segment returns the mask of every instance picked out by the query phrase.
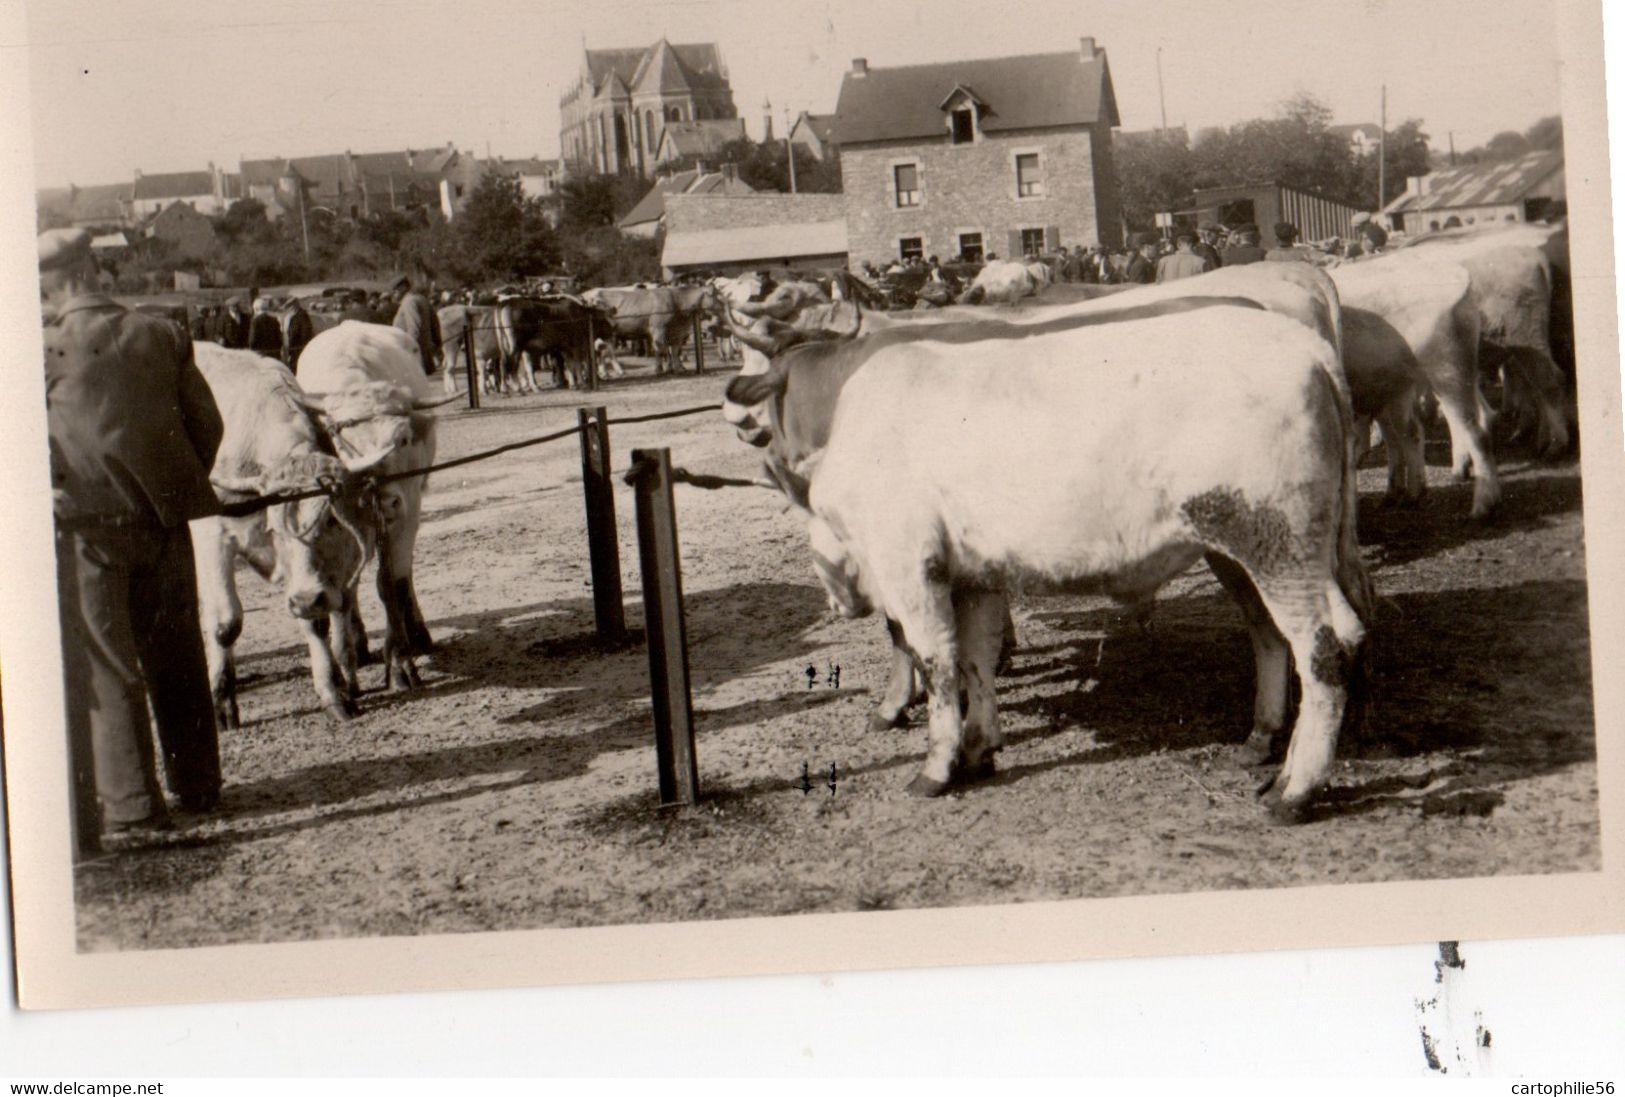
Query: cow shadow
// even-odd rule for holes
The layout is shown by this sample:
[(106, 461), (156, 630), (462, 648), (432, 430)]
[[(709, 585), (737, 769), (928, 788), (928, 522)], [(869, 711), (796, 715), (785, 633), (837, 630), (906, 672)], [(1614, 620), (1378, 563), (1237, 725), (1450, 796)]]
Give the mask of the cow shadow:
[(1488, 521), (1471, 519), (1472, 483), (1456, 482), (1430, 488), (1421, 504), (1415, 507), (1386, 506), (1377, 495), (1362, 496), (1358, 520), (1359, 539), (1363, 548), (1376, 551), (1367, 553), (1368, 565), (1373, 572), (1402, 565), (1480, 541), (1495, 540), (1509, 533), (1547, 528), (1555, 517), (1582, 511), (1583, 495), (1578, 466), (1558, 467), (1518, 466), (1502, 477), (1502, 502)]
[[(1352, 781), (1343, 777), (1315, 806), (1317, 816), (1364, 813), (1403, 805), (1430, 814), (1488, 814), (1500, 803), (1502, 786), (1596, 760), (1586, 588), (1581, 580), (1536, 580), (1505, 587), (1400, 594), (1384, 601), (1373, 634), (1373, 693), (1367, 722), (1356, 742), (1339, 747), (1341, 756), (1358, 760)], [(1078, 688), (1058, 696), (1031, 697), (1001, 707), (1001, 712), (1039, 717), (1039, 726), (1009, 733), (1010, 743), (1046, 737), (1083, 723), (1093, 732), (1094, 746), (1061, 758), (1000, 771), (993, 785), (1058, 767), (1239, 744), (1250, 729), (1254, 680), (1251, 646), (1237, 612), (1226, 595), (1195, 593), (1158, 602), (1155, 631), (1149, 636), (1122, 627), (1116, 610), (1043, 611), (1032, 616), (1079, 638), (1069, 644)], [(1028, 667), (1019, 657), (1013, 680), (1020, 682)], [(1059, 660), (1051, 658), (1035, 666), (1045, 670)], [(1417, 761), (1433, 763), (1417, 773)]]

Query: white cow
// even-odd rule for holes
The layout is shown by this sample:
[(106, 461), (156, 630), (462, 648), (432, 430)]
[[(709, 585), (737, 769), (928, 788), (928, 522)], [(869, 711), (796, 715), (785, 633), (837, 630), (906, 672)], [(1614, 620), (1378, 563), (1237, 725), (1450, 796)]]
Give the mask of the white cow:
[(977, 274), (971, 285), (959, 296), (959, 302), (966, 304), (1012, 304), (1022, 298), (1036, 295), (1042, 287), (1038, 277), (1026, 262), (1010, 260), (994, 260), (985, 264)]
[[(1162, 584), (1205, 557), (1248, 617), (1259, 668), (1252, 743), (1267, 742), (1286, 721), (1288, 673), (1295, 659), (1303, 699), (1285, 758), (1269, 794), (1278, 817), (1298, 820), (1328, 775), (1351, 684), (1355, 684), (1373, 595), (1358, 556), (1351, 414), (1334, 346), (1299, 322), (1245, 305), (1198, 301), (1154, 318), (1053, 325), (947, 338), (927, 327), (791, 349), (777, 356), (768, 372), (731, 381), (728, 400), (745, 407), (769, 406), (775, 435), (801, 432), (803, 445), (821, 441), (816, 459), (801, 466), (815, 567), (833, 603), (850, 615), (884, 612), (924, 674), (930, 709), (930, 748), (910, 791), (931, 795), (987, 770), (1002, 740), (993, 693), (993, 670), (1009, 588), (1104, 592), (1132, 604), (1148, 601)], [(818, 424), (781, 419), (789, 392), (837, 389), (825, 438)], [(1011, 440), (1036, 460), (1012, 460)]]
[(240, 726), (233, 648), (244, 618), (235, 582), (235, 562), (240, 557), (283, 589), (288, 610), (299, 622), (309, 650), (313, 685), (326, 710), (341, 721), (355, 712), (358, 649), (365, 641), (355, 603), (356, 582), (373, 549), (373, 530), (360, 502), (354, 475), (381, 462), (387, 452), (358, 453), (348, 466), (334, 455), (333, 443), (306, 410), (305, 398), (291, 372), (273, 359), (199, 340), (193, 353), (220, 411), (225, 431), (210, 474), (223, 502), (272, 494), (293, 494), (325, 485), (329, 493), (238, 517), (213, 516), (190, 523), (196, 564), (201, 626), (218, 722), (225, 728)]
[[(435, 419), (426, 410), (456, 397), (434, 399), (413, 342), (404, 332), (389, 326), (347, 321), (311, 340), (300, 359), (300, 377), (308, 403), (334, 438), (340, 459), (347, 464), (368, 459), (380, 478), (431, 466), (435, 450)], [(376, 520), (381, 531), (377, 587), (388, 620), (384, 652), (387, 685), (395, 688), (419, 686), (419, 677), (411, 657), (431, 651), (432, 642), (413, 587), (413, 555), (427, 476), (410, 476), (378, 484), (376, 495)]]

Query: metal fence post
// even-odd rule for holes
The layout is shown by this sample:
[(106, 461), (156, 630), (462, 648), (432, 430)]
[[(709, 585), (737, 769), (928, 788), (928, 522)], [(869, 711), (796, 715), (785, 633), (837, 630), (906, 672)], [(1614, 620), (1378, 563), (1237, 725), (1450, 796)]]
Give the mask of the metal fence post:
[(669, 449), (632, 450), (633, 467), (641, 473), (635, 477), (635, 500), (655, 732), (660, 797), (662, 804), (697, 802), (699, 790), (679, 556)]
[(476, 315), (470, 306), (465, 316), (464, 335), (465, 368), (468, 382), (468, 402), (470, 410), (478, 410), (481, 406), (475, 348), (475, 331)]
[(696, 312), (693, 317), (693, 339), (695, 350), (695, 373), (704, 373), (704, 354), (703, 337), (702, 314)]
[(597, 636), (604, 642), (617, 645), (625, 640), (626, 633), (613, 493), (610, 475), (610, 455), (607, 408), (603, 407), (578, 409), (591, 579)]

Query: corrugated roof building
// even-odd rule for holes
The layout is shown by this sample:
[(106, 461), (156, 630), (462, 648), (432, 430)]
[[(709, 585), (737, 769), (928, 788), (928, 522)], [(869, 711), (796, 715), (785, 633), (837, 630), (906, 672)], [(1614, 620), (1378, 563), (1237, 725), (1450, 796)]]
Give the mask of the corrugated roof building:
[(897, 258), (934, 255), (979, 261), (996, 254), (1008, 257), (1089, 243), (1118, 244), (1120, 227), (1111, 130), (1120, 124), (1106, 54), (1087, 36), (1077, 51), (875, 69), (860, 57), (843, 79), (832, 136), (840, 148), (849, 250), (853, 260), (885, 264)]
[(1406, 191), (1382, 210), (1392, 226), (1410, 234), (1461, 226), (1541, 220), (1566, 201), (1564, 161), (1562, 151), (1550, 150), (1530, 153), (1510, 160), (1461, 167), (1408, 178)]
[(668, 278), (689, 271), (706, 270), (726, 276), (758, 268), (824, 269), (841, 268), (847, 265), (845, 205), (842, 195), (757, 193), (743, 195), (722, 193), (703, 194), (689, 193), (666, 197), (667, 220), (662, 262)]

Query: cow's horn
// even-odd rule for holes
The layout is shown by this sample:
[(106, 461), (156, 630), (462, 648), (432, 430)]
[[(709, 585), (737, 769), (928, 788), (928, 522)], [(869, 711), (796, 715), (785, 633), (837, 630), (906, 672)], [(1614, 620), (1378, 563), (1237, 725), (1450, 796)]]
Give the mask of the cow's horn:
[(855, 297), (842, 302), (835, 310), (839, 314), (849, 317), (849, 322), (841, 327), (837, 328), (833, 327), (825, 329), (838, 338), (843, 339), (855, 338), (860, 332), (862, 325), (862, 311)]

